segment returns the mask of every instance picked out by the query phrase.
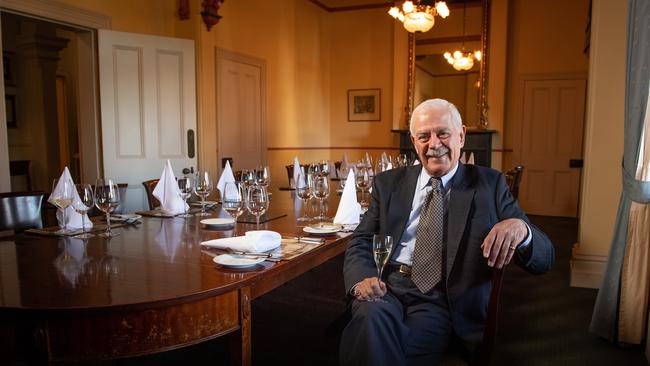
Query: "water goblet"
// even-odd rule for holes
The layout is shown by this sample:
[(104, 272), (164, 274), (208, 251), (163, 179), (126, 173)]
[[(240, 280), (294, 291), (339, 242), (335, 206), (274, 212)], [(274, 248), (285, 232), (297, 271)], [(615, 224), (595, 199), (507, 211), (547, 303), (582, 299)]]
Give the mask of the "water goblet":
[(189, 197), (190, 197), (192, 193), (194, 188), (193, 184), (193, 180), (189, 177), (181, 177), (177, 179), (177, 183), (179, 187), (180, 194), (185, 203), (184, 214), (178, 216), (181, 217), (191, 217), (194, 215), (188, 214), (187, 205), (187, 201)]
[(328, 219), (324, 210), (324, 203), (325, 199), (329, 196), (329, 182), (327, 176), (314, 176), (313, 181), (312, 188), (313, 194), (319, 201), (319, 216), (316, 218), (321, 221), (327, 221)]
[(310, 221), (307, 210), (308, 206), (308, 202), (312, 195), (312, 191), (308, 176), (304, 175), (304, 169), (302, 169), (302, 173), (298, 175), (298, 180), (296, 183), (296, 195), (302, 200), (303, 212), (303, 216), (296, 219), (301, 222), (306, 222)]
[(227, 182), (224, 187), (224, 190), (222, 200), (222, 206), (225, 211), (234, 219), (236, 225), (238, 217), (242, 214), (244, 210), (245, 200), (244, 188), (242, 183), (238, 182)]
[[(64, 234), (69, 233), (65, 226), (67, 225), (66, 210), (72, 203), (73, 199), (73, 191), (74, 187), (72, 181), (66, 178), (60, 179), (61, 180), (54, 179), (52, 186), (52, 196), (49, 201), (62, 211), (62, 225), (59, 225), (61, 229), (56, 232), (59, 234)], [(57, 184), (59, 189), (60, 190), (56, 191)]]
[(86, 215), (89, 210), (95, 205), (95, 200), (93, 190), (91, 185), (87, 184), (77, 184), (75, 185), (78, 196), (74, 198), (72, 205), (76, 212), (82, 215), (82, 234), (75, 235), (75, 238), (87, 239), (95, 236), (87, 232), (85, 223), (86, 219)]
[(260, 216), (264, 214), (267, 210), (269, 206), (269, 199), (267, 191), (265, 187), (257, 185), (253, 185), (248, 189), (246, 205), (248, 210), (251, 214), (255, 216), (256, 220), (256, 225), (259, 230), (259, 222)]
[(110, 237), (120, 235), (117, 233), (113, 233), (111, 229), (110, 214), (112, 212), (119, 206), (120, 200), (118, 186), (112, 179), (97, 179), (95, 187), (95, 206), (101, 211), (105, 213), (106, 217), (107, 228), (105, 232), (98, 235), (104, 237)]
[(201, 204), (202, 202), (201, 212), (197, 216), (209, 216), (210, 214), (205, 211), (205, 202), (212, 190), (212, 181), (209, 172), (205, 171), (199, 171), (196, 175), (196, 179), (194, 183), (194, 192), (197, 196), (201, 197)]
[[(393, 244), (393, 240), (392, 236), (388, 235), (375, 234), (373, 237), (373, 255), (377, 269), (378, 277), (378, 281), (381, 281), (383, 270), (385, 266), (388, 261)], [(372, 301), (384, 302), (386, 301), (380, 298), (376, 298)]]

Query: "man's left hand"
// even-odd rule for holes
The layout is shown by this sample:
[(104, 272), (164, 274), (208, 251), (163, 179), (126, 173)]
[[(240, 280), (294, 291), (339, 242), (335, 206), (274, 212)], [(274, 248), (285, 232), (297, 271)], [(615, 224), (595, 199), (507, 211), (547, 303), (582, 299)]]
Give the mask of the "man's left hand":
[(519, 219), (506, 219), (496, 224), (487, 235), (481, 246), (485, 258), (488, 258), (488, 265), (492, 267), (501, 268), (510, 263), (513, 255), (518, 245), (526, 238), (528, 231), (525, 223)]

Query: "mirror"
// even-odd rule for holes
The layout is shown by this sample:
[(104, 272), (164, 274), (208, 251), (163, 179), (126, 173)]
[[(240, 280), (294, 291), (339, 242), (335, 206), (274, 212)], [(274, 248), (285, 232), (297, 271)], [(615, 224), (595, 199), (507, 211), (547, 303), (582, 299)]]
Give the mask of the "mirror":
[[(427, 33), (409, 34), (409, 60), (407, 100), (411, 110), (422, 101), (432, 98), (444, 98), (455, 104), (468, 128), (487, 128), (487, 56), (488, 21), (489, 13), (489, 0), (469, 1), (448, 2), (450, 16), (445, 19), (437, 18), (434, 27)], [(481, 60), (474, 60), (474, 64), (469, 70), (456, 70), (443, 56), (445, 52), (453, 53), (456, 49), (470, 52), (481, 51)]]

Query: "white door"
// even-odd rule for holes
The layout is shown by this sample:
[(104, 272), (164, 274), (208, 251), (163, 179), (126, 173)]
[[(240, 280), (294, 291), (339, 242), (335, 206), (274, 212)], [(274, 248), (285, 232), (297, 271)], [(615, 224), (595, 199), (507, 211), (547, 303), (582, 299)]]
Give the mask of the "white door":
[(196, 124), (194, 44), (192, 40), (99, 30), (98, 35), (104, 176), (129, 184), (125, 209), (129, 212), (148, 207), (142, 182), (154, 178), (159, 178), (166, 160), (170, 160), (176, 175), (181, 175), (183, 168), (196, 167)]
[[(238, 170), (258, 167), (266, 162), (266, 138), (264, 118), (264, 61), (225, 51), (219, 50), (217, 56), (217, 89), (218, 133), (218, 158), (233, 158), (233, 169)], [(219, 167), (221, 171), (221, 162)]]
[(586, 84), (586, 79), (563, 79), (561, 80), (526, 80), (524, 86), (521, 146), (521, 162), (525, 167), (524, 174), (520, 188), (519, 203), (528, 214), (554, 216), (577, 217), (578, 209), (581, 170), (579, 166), (572, 167), (572, 162), (581, 164)]

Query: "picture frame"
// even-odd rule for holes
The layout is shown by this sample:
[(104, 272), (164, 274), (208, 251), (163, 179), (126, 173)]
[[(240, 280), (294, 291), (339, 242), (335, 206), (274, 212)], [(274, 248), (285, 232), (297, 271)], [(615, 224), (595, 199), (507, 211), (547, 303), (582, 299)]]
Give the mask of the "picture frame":
[(381, 89), (376, 88), (374, 89), (348, 89), (348, 121), (381, 121)]
[(16, 103), (14, 95), (5, 95), (5, 102), (6, 118), (7, 128), (17, 128), (16, 113)]

